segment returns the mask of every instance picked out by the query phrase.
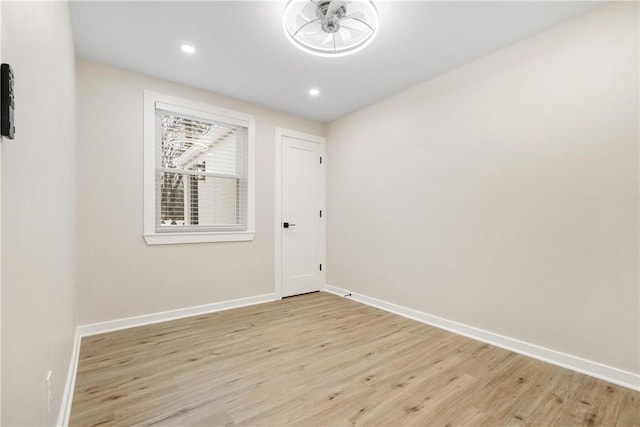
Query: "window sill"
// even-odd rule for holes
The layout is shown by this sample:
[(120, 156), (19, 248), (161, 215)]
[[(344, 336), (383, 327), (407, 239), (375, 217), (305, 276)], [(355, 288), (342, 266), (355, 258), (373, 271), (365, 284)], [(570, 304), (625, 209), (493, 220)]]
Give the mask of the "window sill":
[(143, 236), (147, 245), (183, 244), (196, 243), (233, 242), (231, 241), (252, 241), (255, 237), (255, 232), (249, 231), (247, 232), (219, 232), (199, 233), (195, 232), (189, 233), (145, 233)]

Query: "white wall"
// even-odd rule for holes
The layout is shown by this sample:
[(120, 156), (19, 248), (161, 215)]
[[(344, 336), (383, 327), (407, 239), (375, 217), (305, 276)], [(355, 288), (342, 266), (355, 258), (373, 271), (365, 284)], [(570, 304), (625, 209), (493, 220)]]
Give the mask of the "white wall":
[[(217, 95), (80, 59), (77, 63), (78, 141), (78, 227), (79, 239), (78, 280), (80, 296), (80, 324), (84, 324), (198, 305), (274, 292), (274, 185), (275, 127), (279, 126), (324, 136), (325, 126)], [(142, 166), (143, 144), (143, 93), (145, 89), (152, 90), (256, 115), (256, 239), (252, 242), (148, 246), (143, 242), (143, 173)]]
[[(73, 282), (74, 276), (75, 177), (74, 56), (67, 4), (63, 2), (20, 2), (2, 1), (2, 61), (12, 65), (15, 76), (16, 104), (16, 139), (2, 141), (2, 370), (2, 425), (54, 425), (57, 418), (71, 353), (75, 323)], [(48, 414), (45, 381), (48, 369), (53, 371), (53, 401)]]
[(640, 372), (638, 152), (638, 4), (614, 4), (531, 38), (392, 97), (331, 124), (328, 137), (328, 284), (340, 287), (473, 326), (636, 373)]
[[(1, 248), (2, 244), (2, 191), (2, 150), (0, 146), (0, 425), (2, 421), (2, 376), (1, 372), (2, 360), (2, 350), (1, 352), (2, 344), (2, 254), (1, 256), (2, 250)], [(2, 52), (2, 5), (0, 2), (0, 62), (1, 64), (3, 59)], [(0, 136), (0, 144), (2, 144), (4, 137)]]

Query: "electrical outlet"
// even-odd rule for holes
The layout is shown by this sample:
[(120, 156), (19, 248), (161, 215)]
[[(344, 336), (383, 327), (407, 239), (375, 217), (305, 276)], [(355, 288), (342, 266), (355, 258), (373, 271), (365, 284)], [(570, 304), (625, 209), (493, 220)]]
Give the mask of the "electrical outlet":
[(47, 407), (47, 412), (50, 413), (51, 411), (51, 404), (53, 399), (52, 386), (52, 372), (53, 371), (49, 370), (46, 379), (46, 385)]

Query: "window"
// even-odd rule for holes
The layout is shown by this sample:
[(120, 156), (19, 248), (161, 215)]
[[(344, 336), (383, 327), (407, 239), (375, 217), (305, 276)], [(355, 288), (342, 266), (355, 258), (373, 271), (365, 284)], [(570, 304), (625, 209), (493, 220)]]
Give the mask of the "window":
[(147, 244), (193, 243), (250, 240), (254, 239), (254, 116), (148, 91), (145, 91), (144, 98), (144, 198), (144, 237)]

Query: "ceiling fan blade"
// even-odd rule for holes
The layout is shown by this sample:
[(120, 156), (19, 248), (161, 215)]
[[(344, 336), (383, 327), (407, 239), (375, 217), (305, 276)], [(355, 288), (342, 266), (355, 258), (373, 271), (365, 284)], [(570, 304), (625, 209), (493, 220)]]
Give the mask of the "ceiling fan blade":
[(343, 27), (342, 26), (340, 31), (339, 31), (342, 41), (345, 46), (355, 39), (359, 37), (356, 35), (351, 31)]
[(303, 27), (308, 23), (311, 21), (306, 19), (301, 15), (297, 15), (296, 18), (296, 29), (299, 29)]
[(344, 20), (348, 20), (349, 24), (354, 25), (352, 24), (358, 23), (363, 25), (369, 28), (372, 32), (376, 30), (364, 19), (366, 19), (364, 14), (360, 12), (356, 13), (346, 16), (338, 22), (342, 22)]
[(345, 40), (342, 35), (341, 32), (336, 32), (334, 33), (333, 33), (335, 38), (334, 39), (334, 50), (337, 48), (341, 48), (345, 46)]
[(365, 31), (360, 30), (360, 29), (342, 24), (340, 26), (341, 29), (344, 29), (353, 36), (357, 36), (363, 33)]
[(332, 46), (334, 41), (334, 36), (332, 35), (336, 33), (327, 33), (327, 35), (323, 42), (322, 41), (322, 45), (327, 45)]
[(326, 34), (326, 33), (322, 31), (322, 30), (318, 32), (313, 34), (303, 34), (301, 35), (311, 43), (315, 45), (326, 44), (327, 39)]
[(346, 1), (342, 0), (332, 0), (329, 5), (326, 12), (325, 19), (331, 19), (337, 12), (340, 7), (342, 7), (346, 5)]
[(294, 37), (300, 33), (304, 34), (305, 33), (314, 32), (317, 24), (319, 24), (318, 19), (312, 20), (306, 20), (298, 14), (296, 20), (296, 31), (291, 35)]
[(303, 30), (298, 33), (305, 36), (313, 36), (322, 33), (322, 28), (319, 23), (316, 23), (308, 26)]
[(365, 21), (366, 17), (364, 13), (360, 11), (343, 16), (340, 20), (341, 21), (349, 19), (354, 19), (360, 21)]
[(316, 18), (317, 18), (316, 11), (318, 6), (312, 1), (310, 1), (301, 11), (300, 13), (308, 20), (312, 20)]

